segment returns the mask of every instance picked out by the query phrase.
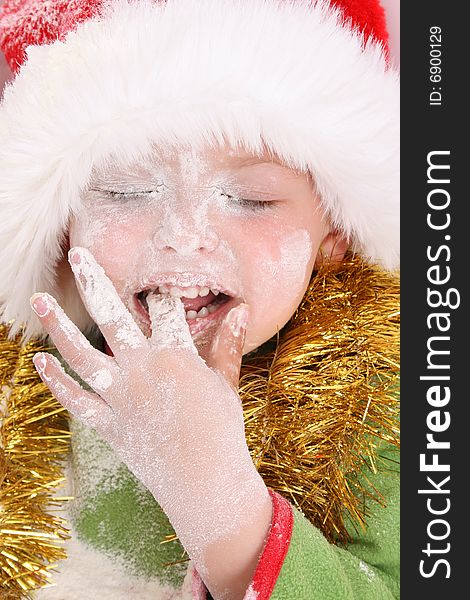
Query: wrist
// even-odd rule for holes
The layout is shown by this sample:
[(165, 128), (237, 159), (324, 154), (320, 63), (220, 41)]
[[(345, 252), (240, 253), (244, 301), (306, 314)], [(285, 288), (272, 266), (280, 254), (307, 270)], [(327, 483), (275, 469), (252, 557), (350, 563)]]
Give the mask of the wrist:
[(200, 562), (200, 553), (217, 538), (228, 537), (246, 522), (247, 515), (256, 515), (262, 506), (271, 506), (269, 492), (263, 480), (254, 467), (249, 472), (237, 470), (230, 473), (226, 471), (223, 476), (198, 480), (177, 482), (174, 486), (172, 494), (165, 494), (165, 500), (161, 504), (181, 542), (193, 561)]
[(229, 473), (225, 471), (224, 477), (217, 477), (218, 486), (214, 486), (214, 480), (200, 482), (196, 490), (193, 485), (178, 486), (172, 501), (162, 506), (173, 526), (177, 535), (207, 587), (216, 599), (220, 594), (220, 590), (231, 590), (227, 600), (244, 596), (238, 592), (249, 585), (269, 532), (272, 513), (272, 502), (267, 488), (251, 461), (251, 468)]
[[(223, 596), (224, 600), (242, 600), (256, 570), (257, 565), (269, 535), (272, 519), (272, 502), (266, 487), (266, 494), (259, 494), (255, 499), (253, 496), (246, 508), (243, 519), (229, 535), (217, 537), (206, 547), (203, 557), (204, 566), (204, 572), (199, 572), (206, 586), (215, 599)], [(230, 507), (228, 507), (228, 517), (230, 520)]]

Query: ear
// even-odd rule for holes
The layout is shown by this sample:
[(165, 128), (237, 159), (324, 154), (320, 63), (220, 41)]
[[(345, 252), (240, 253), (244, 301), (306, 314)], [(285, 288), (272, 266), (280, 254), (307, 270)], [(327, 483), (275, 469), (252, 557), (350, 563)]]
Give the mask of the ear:
[(320, 245), (315, 262), (315, 268), (320, 267), (324, 262), (337, 263), (342, 261), (346, 252), (349, 247), (349, 242), (341, 232), (335, 231), (327, 234)]

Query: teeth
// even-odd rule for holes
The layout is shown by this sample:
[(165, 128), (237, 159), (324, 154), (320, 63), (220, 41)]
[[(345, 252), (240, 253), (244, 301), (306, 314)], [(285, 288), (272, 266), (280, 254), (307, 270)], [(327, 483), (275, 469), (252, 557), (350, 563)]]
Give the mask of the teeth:
[(186, 319), (189, 320), (206, 317), (216, 311), (221, 304), (215, 304), (213, 303), (205, 307), (203, 307), (198, 311), (192, 310), (186, 311)]
[[(184, 288), (180, 288), (175, 286), (162, 285), (155, 289), (147, 290), (141, 293), (142, 296), (141, 301), (146, 309), (147, 307), (147, 296), (151, 293), (157, 293), (179, 298), (186, 297), (184, 298), (194, 299), (199, 296), (204, 297), (208, 296), (211, 292), (217, 297), (221, 292), (204, 286), (197, 286)], [(214, 300), (214, 302), (202, 308), (199, 311), (191, 310), (186, 311), (186, 320), (193, 320), (199, 318), (203, 318), (215, 312), (219, 307), (222, 302)]]
[(183, 291), (183, 296), (187, 298), (193, 299), (197, 297), (198, 297), (199, 292), (199, 288), (197, 287), (191, 287), (184, 290)]
[(181, 288), (174, 286), (168, 286), (162, 285), (158, 287), (158, 292), (162, 294), (168, 294), (173, 297), (177, 297), (179, 298), (184, 297), (188, 298), (193, 299), (199, 296), (202, 297), (206, 297), (211, 291), (216, 297), (220, 292), (217, 290), (213, 290), (207, 287), (203, 287), (197, 286), (185, 288)]
[(195, 299), (198, 295), (198, 289), (194, 287), (187, 288), (183, 289), (175, 287), (171, 287), (169, 292), (170, 296), (179, 298), (183, 297)]
[[(199, 296), (204, 297), (210, 293), (210, 289), (206, 287), (195, 286), (195, 287), (184, 288), (172, 287), (169, 290), (170, 295), (174, 297), (185, 297), (191, 299), (193, 299)], [(162, 285), (159, 290), (162, 292)]]

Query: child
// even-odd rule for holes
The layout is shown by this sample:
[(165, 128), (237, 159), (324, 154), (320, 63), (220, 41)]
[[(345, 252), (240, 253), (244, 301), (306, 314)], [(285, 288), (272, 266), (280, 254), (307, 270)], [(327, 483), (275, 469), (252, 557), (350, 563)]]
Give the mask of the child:
[[(302, 360), (286, 322), (309, 331), (327, 326), (316, 307), (331, 306), (331, 287), (322, 295), (322, 281), (336, 281), (333, 268), (349, 251), (389, 270), (398, 262), (397, 153), (397, 77), (387, 66), (383, 12), (376, 2), (279, 2), (275, 0), (140, 1), (7, 2), (0, 14), (1, 39), (6, 58), (18, 74), (6, 93), (0, 112), (1, 314), (10, 341), (20, 334), (22, 344), (48, 336), (55, 348), (34, 353), (34, 364), (43, 382), (71, 414), (72, 458), (68, 479), (73, 500), (68, 510), (73, 531), (67, 559), (58, 563), (57, 585), (38, 590), (36, 598), (204, 598), (208, 590), (214, 599), (397, 597), (395, 474), (366, 475), (355, 496), (347, 491), (361, 482), (352, 456), (366, 454), (376, 471), (378, 438), (394, 440), (391, 376), (371, 362), (365, 385), (358, 377), (356, 348), (351, 369), (339, 364), (332, 346), (314, 368), (320, 372), (334, 365), (338, 382), (311, 389), (308, 383), (315, 365), (310, 344), (302, 380), (291, 378), (283, 393), (297, 398), (279, 420), (277, 403), (261, 404), (276, 384), (273, 365), (285, 347), (283, 373), (293, 373)], [(330, 469), (321, 479), (330, 479), (326, 502), (339, 481), (346, 512), (368, 516), (367, 532), (347, 527), (334, 502), (307, 520), (277, 490), (304, 510), (315, 491), (285, 480), (286, 459), (277, 451), (266, 461), (274, 424), (303, 414), (302, 430), (320, 429), (316, 449), (305, 454), (312, 465), (321, 460), (323, 441), (333, 439), (342, 476)], [(57, 555), (47, 553), (45, 543), (34, 550), (44, 558), (39, 571), (32, 547), (28, 561), (9, 551), (4, 590), (36, 589)], [(357, 309), (357, 298), (380, 293), (385, 304), (394, 280), (347, 258), (355, 277), (342, 279), (354, 292), (346, 301)], [(335, 385), (336, 393), (353, 372), (356, 389), (367, 389), (367, 404), (328, 405), (328, 417), (321, 420), (323, 399)], [(5, 338), (3, 381), (7, 406), (5, 430), (22, 375)], [(190, 569), (164, 566), (178, 562), (179, 545), (171, 537), (162, 509), (191, 560)], [(349, 453), (331, 433), (353, 421)], [(42, 533), (63, 537), (63, 526), (41, 514)], [(241, 355), (247, 354), (245, 373), (239, 383)], [(281, 328), (282, 343), (271, 349)], [(95, 560), (96, 577), (86, 570)], [(266, 469), (261, 477), (252, 459)], [(249, 453), (245, 436), (254, 438)], [(367, 325), (375, 332), (376, 316)], [(288, 471), (300, 472), (294, 461)], [(320, 491), (316, 503), (326, 503)]]

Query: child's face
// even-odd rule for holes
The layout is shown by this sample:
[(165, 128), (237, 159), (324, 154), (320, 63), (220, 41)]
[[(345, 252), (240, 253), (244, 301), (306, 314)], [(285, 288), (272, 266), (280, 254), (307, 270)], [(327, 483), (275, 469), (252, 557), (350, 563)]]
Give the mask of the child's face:
[[(180, 288), (172, 292), (182, 295), (193, 340), (203, 357), (222, 318), (233, 306), (242, 301), (248, 303), (250, 312), (244, 352), (253, 350), (272, 336), (289, 320), (304, 295), (320, 245), (329, 232), (328, 223), (321, 211), (309, 177), (272, 162), (268, 156), (256, 157), (244, 151), (230, 151), (225, 149), (157, 154), (147, 161), (130, 168), (108, 168), (94, 174), (88, 190), (83, 196), (83, 211), (71, 220), (70, 245), (88, 247), (115, 285), (117, 291), (145, 335), (150, 334), (150, 323), (141, 291), (166, 286)], [(190, 298), (202, 288), (214, 289), (216, 295), (206, 289), (195, 298)]]

